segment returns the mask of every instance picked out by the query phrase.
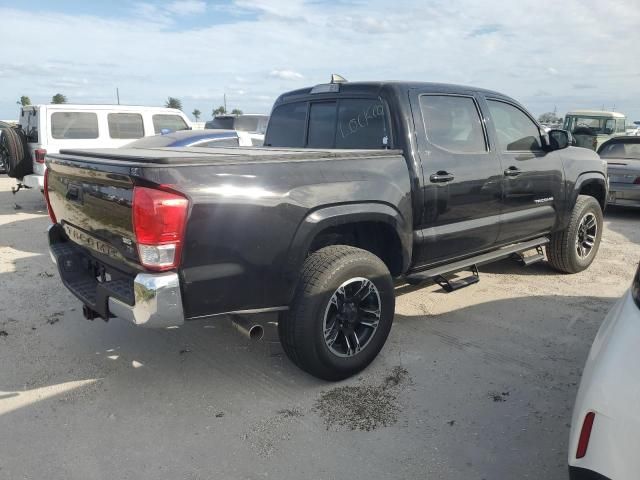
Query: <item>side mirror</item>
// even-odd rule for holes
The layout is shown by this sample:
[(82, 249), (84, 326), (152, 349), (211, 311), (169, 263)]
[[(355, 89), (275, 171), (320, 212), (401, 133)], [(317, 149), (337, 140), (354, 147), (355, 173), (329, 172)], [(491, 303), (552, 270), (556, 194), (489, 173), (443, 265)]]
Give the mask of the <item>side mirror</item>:
[(569, 147), (572, 143), (572, 136), (568, 131), (559, 129), (551, 129), (547, 134), (548, 142), (546, 146), (546, 151), (552, 151), (564, 149)]

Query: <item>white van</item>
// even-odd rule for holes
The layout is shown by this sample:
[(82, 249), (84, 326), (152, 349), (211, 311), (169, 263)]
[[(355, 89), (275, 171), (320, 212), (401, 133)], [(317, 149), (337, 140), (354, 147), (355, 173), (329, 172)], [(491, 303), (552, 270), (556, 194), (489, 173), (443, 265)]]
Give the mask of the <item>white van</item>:
[(44, 185), (44, 158), (46, 153), (58, 153), (61, 149), (80, 148), (117, 148), (131, 142), (132, 140), (165, 132), (191, 129), (190, 121), (182, 111), (175, 109), (156, 107), (113, 105), (92, 105), (48, 104), (22, 107), (19, 122), (27, 137), (28, 150), (31, 157), (33, 174), (24, 175), (20, 182), (25, 186), (42, 189)]

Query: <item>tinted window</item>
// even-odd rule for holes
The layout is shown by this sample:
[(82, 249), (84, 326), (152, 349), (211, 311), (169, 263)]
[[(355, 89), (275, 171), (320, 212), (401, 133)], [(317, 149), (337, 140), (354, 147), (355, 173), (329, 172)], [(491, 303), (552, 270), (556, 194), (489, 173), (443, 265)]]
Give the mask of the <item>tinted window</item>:
[(498, 101), (488, 100), (489, 109), (497, 134), (498, 145), (502, 151), (537, 151), (542, 149), (540, 133), (535, 123), (523, 112), (519, 109), (509, 104)]
[(51, 117), (51, 133), (53, 138), (58, 139), (93, 139), (98, 138), (99, 134), (98, 127), (98, 121), (96, 113), (86, 112), (54, 112)]
[(339, 101), (338, 116), (338, 126), (335, 147), (345, 149), (376, 149), (387, 148), (389, 142), (384, 104), (378, 99), (344, 99)]
[(481, 120), (474, 100), (469, 97), (424, 95), (419, 98), (427, 139), (434, 145), (454, 152), (467, 153), (475, 153), (486, 152), (486, 145)]
[(206, 122), (205, 129), (234, 129), (234, 118), (226, 116), (227, 117), (217, 117), (210, 121)]
[(336, 129), (336, 102), (323, 102), (321, 103), (311, 103), (309, 113), (309, 121), (307, 147), (312, 148), (333, 148)]
[(626, 132), (625, 121), (624, 119), (617, 119), (616, 122), (616, 132), (622, 133)]
[(27, 141), (31, 143), (39, 143), (39, 111), (34, 108), (29, 108), (27, 109), (23, 109), (21, 113), (20, 124), (23, 128), (27, 137)]
[(304, 147), (305, 141), (305, 129), (307, 106), (306, 102), (284, 104), (275, 109), (270, 119), (265, 141), (265, 145), (277, 147)]
[(144, 136), (143, 119), (140, 114), (130, 113), (110, 113), (108, 116), (108, 125), (110, 137), (116, 139), (136, 139)]
[(187, 129), (187, 125), (183, 118), (179, 115), (163, 114), (157, 114), (152, 117), (154, 128), (155, 134), (161, 133), (163, 129), (167, 129), (173, 131), (183, 130)]

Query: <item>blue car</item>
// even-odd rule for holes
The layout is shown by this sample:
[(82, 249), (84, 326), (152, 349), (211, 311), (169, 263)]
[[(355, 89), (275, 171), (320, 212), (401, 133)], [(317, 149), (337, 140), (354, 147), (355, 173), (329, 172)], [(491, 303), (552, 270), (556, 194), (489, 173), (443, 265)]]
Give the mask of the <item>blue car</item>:
[(171, 147), (236, 147), (240, 146), (240, 140), (238, 134), (235, 130), (209, 129), (211, 130), (187, 130), (175, 131), (163, 134), (141, 138), (126, 145), (122, 148), (148, 148)]

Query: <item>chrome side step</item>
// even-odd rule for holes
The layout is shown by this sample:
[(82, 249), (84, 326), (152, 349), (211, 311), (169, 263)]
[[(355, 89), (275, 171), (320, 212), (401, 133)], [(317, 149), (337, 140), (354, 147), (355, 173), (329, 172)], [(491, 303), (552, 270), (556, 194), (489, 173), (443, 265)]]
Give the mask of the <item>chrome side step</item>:
[[(405, 276), (405, 280), (410, 284), (415, 285), (430, 280), (442, 286), (445, 291), (450, 292), (473, 284), (479, 282), (479, 275), (477, 267), (481, 265), (517, 255), (520, 260), (526, 265), (529, 265), (545, 258), (541, 247), (549, 242), (548, 237), (540, 237), (532, 240), (503, 247), (495, 251), (486, 253), (445, 265), (414, 273)], [(447, 279), (444, 275), (456, 273), (466, 269), (471, 269), (472, 275), (468, 277), (460, 279)], [(525, 257), (522, 253), (535, 248), (538, 252), (534, 255)]]

